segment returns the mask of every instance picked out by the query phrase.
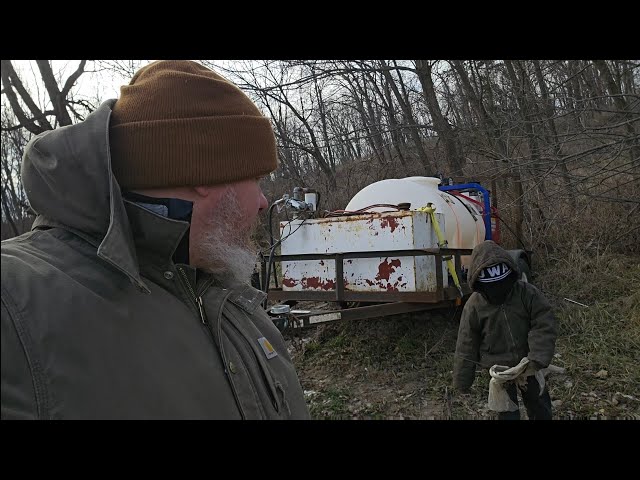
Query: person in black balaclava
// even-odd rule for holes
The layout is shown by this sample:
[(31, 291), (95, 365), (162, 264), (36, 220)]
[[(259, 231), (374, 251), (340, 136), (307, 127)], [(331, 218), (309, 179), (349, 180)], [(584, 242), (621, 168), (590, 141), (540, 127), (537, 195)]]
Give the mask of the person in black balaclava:
[[(461, 392), (467, 392), (474, 381), (476, 365), (480, 365), (488, 369), (494, 365), (513, 367), (526, 357), (535, 370), (548, 367), (554, 353), (557, 334), (555, 318), (549, 303), (541, 292), (534, 286), (518, 279), (518, 268), (509, 253), (490, 239), (478, 245), (473, 250), (468, 278), (474, 292), (465, 305), (460, 322), (454, 364), (453, 379), (454, 387)], [(527, 376), (526, 386), (520, 389), (529, 418), (539, 420), (552, 418), (551, 401), (547, 388), (541, 389), (535, 376)], [(499, 419), (520, 419), (519, 410), (499, 413)], [(506, 387), (512, 401), (518, 406), (517, 389), (513, 382)]]

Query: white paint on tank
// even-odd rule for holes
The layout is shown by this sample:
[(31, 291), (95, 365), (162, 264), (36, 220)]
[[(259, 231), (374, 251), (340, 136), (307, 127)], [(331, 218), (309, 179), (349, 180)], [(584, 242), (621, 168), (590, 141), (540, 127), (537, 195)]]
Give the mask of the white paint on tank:
[[(448, 193), (438, 190), (439, 179), (434, 177), (409, 177), (401, 179), (388, 179), (373, 183), (364, 188), (353, 197), (345, 209), (349, 211), (358, 210), (376, 204), (389, 204), (410, 203), (412, 211), (431, 203), (436, 207), (436, 211), (444, 215), (447, 229), (444, 235), (450, 248), (465, 248), (472, 249), (485, 239), (485, 226), (479, 210), (474, 204)], [(467, 266), (471, 259), (467, 256), (462, 258), (462, 264)], [(369, 211), (384, 211), (389, 209), (376, 207)]]
[[(281, 222), (280, 227), (282, 255), (321, 253), (337, 253), (432, 248), (437, 248), (437, 238), (428, 215), (424, 212), (410, 211), (393, 212)], [(368, 292), (392, 291), (403, 292), (427, 292), (436, 290), (435, 261), (434, 256), (400, 257), (391, 255), (373, 258), (345, 259), (343, 267), (345, 290)], [(283, 261), (281, 282), (285, 291), (318, 290), (335, 291), (335, 261), (329, 259), (309, 261)], [(445, 232), (444, 215), (436, 213), (441, 228)], [(443, 268), (443, 285), (447, 286), (446, 268)]]

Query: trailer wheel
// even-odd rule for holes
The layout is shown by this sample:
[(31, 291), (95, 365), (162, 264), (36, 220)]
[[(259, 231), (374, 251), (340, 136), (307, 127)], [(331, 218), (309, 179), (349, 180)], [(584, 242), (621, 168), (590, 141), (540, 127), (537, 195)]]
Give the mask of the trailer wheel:
[(526, 283), (529, 283), (531, 278), (531, 270), (527, 261), (523, 258), (518, 258), (517, 262), (517, 266), (519, 271), (519, 279)]

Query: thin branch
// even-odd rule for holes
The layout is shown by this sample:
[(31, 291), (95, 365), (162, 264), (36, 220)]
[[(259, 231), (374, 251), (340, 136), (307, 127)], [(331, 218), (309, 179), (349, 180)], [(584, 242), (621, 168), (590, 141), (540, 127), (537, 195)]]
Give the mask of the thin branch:
[(82, 60), (79, 65), (77, 70), (71, 75), (70, 75), (65, 84), (61, 92), (62, 97), (65, 98), (67, 97), (69, 92), (77, 80), (84, 72), (84, 68), (88, 60)]

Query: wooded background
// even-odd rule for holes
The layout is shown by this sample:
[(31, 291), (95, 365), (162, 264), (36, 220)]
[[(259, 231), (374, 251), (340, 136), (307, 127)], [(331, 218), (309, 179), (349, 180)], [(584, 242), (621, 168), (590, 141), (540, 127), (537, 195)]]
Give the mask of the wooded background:
[[(331, 210), (345, 207), (351, 197), (365, 186), (380, 179), (443, 174), (457, 181), (477, 181), (489, 188), (504, 221), (503, 234), (505, 247), (524, 246), (544, 254), (577, 242), (584, 248), (605, 248), (624, 253), (640, 253), (640, 60), (321, 60), (201, 61), (240, 86), (272, 121), (279, 149), (280, 166), (263, 187), (270, 202), (299, 186), (316, 188), (321, 194), (321, 209)], [(81, 121), (105, 99), (99, 87), (109, 78), (123, 86), (145, 61), (70, 61), (65, 64), (44, 60), (27, 63), (2, 60), (2, 154), (2, 240), (27, 232), (32, 221), (20, 177), (21, 158), (28, 140), (41, 132)], [(97, 86), (87, 93), (87, 83)]]

